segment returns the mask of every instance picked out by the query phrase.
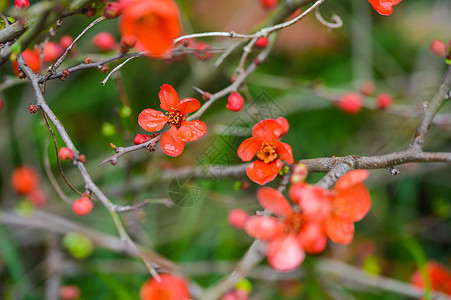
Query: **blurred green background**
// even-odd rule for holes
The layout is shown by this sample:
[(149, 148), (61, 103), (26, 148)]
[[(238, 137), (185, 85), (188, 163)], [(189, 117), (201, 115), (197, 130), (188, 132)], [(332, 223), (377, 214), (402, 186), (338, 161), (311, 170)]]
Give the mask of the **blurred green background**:
[[(217, 101), (201, 119), (208, 125), (208, 134), (197, 142), (188, 143), (181, 157), (169, 158), (158, 147), (155, 153), (134, 152), (122, 157), (116, 166), (106, 165), (98, 168), (99, 162), (114, 153), (108, 143), (124, 146), (132, 145), (135, 133), (145, 133), (136, 122), (138, 113), (145, 108), (157, 108), (159, 87), (166, 83), (173, 85), (181, 98), (192, 97), (201, 98), (192, 87), (214, 92), (228, 85), (240, 57), (231, 55), (218, 69), (213, 66), (219, 54), (204, 63), (191, 54), (172, 62), (134, 59), (121, 69), (120, 77), (131, 108), (130, 116), (120, 115), (124, 105), (116, 80), (110, 79), (104, 88), (100, 83), (106, 76), (96, 69), (70, 74), (64, 82), (56, 80), (48, 83), (46, 93), (48, 103), (65, 126), (78, 148), (87, 158), (87, 168), (97, 184), (118, 204), (138, 203), (146, 199), (165, 199), (171, 191), (186, 193), (194, 191), (178, 185), (172, 171), (185, 166), (215, 164), (229, 165), (241, 163), (235, 153), (240, 141), (250, 135), (250, 128), (270, 111), (271, 117), (286, 116), (291, 128), (284, 141), (292, 145), (295, 159), (351, 155), (377, 155), (405, 149), (416, 130), (419, 118), (401, 116), (366, 108), (353, 117), (340, 111), (329, 100), (319, 96), (311, 86), (334, 98), (347, 91), (357, 91), (363, 81), (373, 80), (377, 91), (393, 94), (395, 105), (416, 113), (435, 91), (446, 68), (444, 61), (429, 54), (429, 43), (434, 39), (448, 40), (451, 36), (451, 2), (446, 0), (406, 0), (397, 6), (390, 17), (379, 16), (365, 0), (326, 1), (321, 7), (322, 15), (328, 20), (334, 12), (344, 20), (344, 27), (331, 31), (319, 24), (313, 15), (282, 32), (271, 55), (249, 78), (241, 91), (246, 101), (244, 109), (236, 114), (225, 109), (226, 98)], [(406, 299), (391, 292), (351, 286), (337, 277), (319, 275), (316, 265), (326, 258), (337, 259), (368, 271), (406, 282), (422, 261), (432, 259), (449, 266), (451, 250), (451, 171), (448, 164), (410, 164), (398, 167), (400, 174), (392, 176), (388, 170), (373, 170), (367, 183), (372, 196), (373, 208), (367, 217), (357, 224), (354, 242), (346, 247), (330, 243), (323, 255), (307, 257), (299, 275), (278, 279), (255, 272), (249, 276), (254, 288), (251, 299), (330, 299), (340, 295), (344, 299)], [(155, 204), (122, 216), (132, 238), (181, 265), (194, 281), (205, 287), (213, 284), (230, 271), (252, 242), (249, 236), (228, 226), (227, 215), (231, 208), (242, 208), (252, 213), (259, 208), (256, 198), (256, 183), (245, 190), (233, 190), (236, 180), (249, 180), (242, 178), (193, 179), (189, 181), (197, 194), (187, 203), (170, 207)], [(70, 206), (59, 198), (44, 173), (42, 157), (49, 156), (52, 169), (64, 191), (74, 201), (77, 197), (60, 178), (52, 142), (46, 147), (49, 134), (40, 114), (29, 115), (27, 107), (35, 101), (29, 85), (22, 81), (8, 87), (0, 86), (4, 106), (0, 114), (0, 203), (2, 212), (23, 211), (24, 199), (16, 195), (10, 187), (10, 176), (14, 168), (21, 164), (31, 165), (41, 171), (41, 184), (50, 199), (44, 210), (104, 233), (117, 235), (110, 217), (99, 203), (88, 217), (75, 217)], [(43, 299), (49, 241), (56, 240), (58, 250), (62, 237), (43, 230), (1, 224), (0, 230), (0, 299)], [(142, 263), (98, 247), (85, 259), (76, 259), (61, 245), (63, 284), (74, 284), (80, 287), (83, 299), (138, 299), (139, 288), (148, 277)], [(222, 30), (244, 32), (261, 25), (270, 13), (264, 11), (257, 0), (194, 0), (179, 1), (185, 33)], [(87, 56), (95, 60), (112, 55), (98, 53), (90, 41), (97, 32), (109, 31), (119, 39), (118, 20), (100, 22), (77, 43), (78, 56), (66, 60), (62, 68), (79, 63)], [(450, 124), (431, 126), (424, 150), (451, 152)], [(94, 19), (83, 16), (74, 16), (65, 20), (53, 39), (57, 42), (64, 33), (75, 36)], [(64, 162), (65, 174), (78, 189), (84, 189), (78, 170)], [(206, 40), (216, 49), (225, 49), (234, 41), (227, 39)], [(5, 65), (0, 71), (3, 84), (15, 79), (10, 67)], [(311, 174), (307, 181), (314, 183), (325, 174)], [(374, 96), (364, 99), (369, 108), (375, 105)], [(439, 113), (451, 113), (450, 105), (446, 103)], [(227, 136), (242, 132), (242, 136)]]

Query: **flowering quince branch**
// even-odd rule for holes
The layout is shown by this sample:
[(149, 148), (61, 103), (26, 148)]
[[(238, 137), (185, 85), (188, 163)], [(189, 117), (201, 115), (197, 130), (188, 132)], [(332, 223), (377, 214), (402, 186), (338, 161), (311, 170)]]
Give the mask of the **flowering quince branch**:
[(79, 170), (88, 190), (92, 192), (101, 202), (106, 207), (110, 214), (121, 238), (129, 248), (137, 253), (137, 254), (145, 264), (152, 276), (158, 278), (158, 274), (155, 269), (151, 260), (142, 253), (142, 252), (131, 239), (125, 229), (117, 213), (118, 206), (112, 203), (108, 198), (92, 180), (83, 162), (78, 159), (78, 151), (67, 133), (66, 129), (54, 114), (53, 112), (47, 104), (44, 97), (36, 75), (26, 64), (21, 55), (18, 55), (18, 61), (19, 67), (25, 72), (32, 85), (37, 102), (37, 106), (41, 108), (53, 124), (57, 130), (66, 146), (70, 149), (74, 150), (74, 161)]

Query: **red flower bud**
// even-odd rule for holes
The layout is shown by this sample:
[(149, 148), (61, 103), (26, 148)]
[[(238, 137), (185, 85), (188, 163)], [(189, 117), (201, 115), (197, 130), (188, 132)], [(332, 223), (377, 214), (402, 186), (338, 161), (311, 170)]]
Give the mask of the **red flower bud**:
[(39, 184), (39, 175), (35, 169), (31, 167), (26, 166), (22, 166), (15, 169), (11, 177), (11, 183), (14, 190), (19, 194), (23, 195), (28, 194), (35, 190)]
[(102, 51), (110, 51), (114, 50), (116, 46), (116, 42), (114, 38), (110, 33), (106, 32), (102, 32), (94, 36), (94, 37), (92, 41), (94, 45), (100, 49)]
[(68, 35), (63, 35), (65, 36), (61, 37), (60, 41), (60, 45), (64, 48), (68, 48), (73, 42), (74, 41), (73, 37), (72, 37)]
[(91, 211), (93, 207), (93, 205), (90, 199), (86, 197), (82, 197), (74, 201), (73, 206), (73, 210), (75, 214), (79, 216), (83, 216), (89, 214)]
[(103, 11), (103, 16), (108, 19), (113, 19), (119, 17), (122, 13), (122, 5), (116, 2), (109, 2), (105, 7)]
[[(38, 51), (33, 51), (28, 49), (22, 52), (23, 59), (24, 59), (26, 63), (34, 73), (38, 73), (41, 68), (41, 64), (39, 56), (37, 52)], [(19, 70), (17, 61), (13, 61), (15, 62), (12, 62), (13, 72), (17, 75), (19, 76)]]
[(277, 0), (260, 0), (261, 5), (266, 9), (269, 10), (274, 9), (277, 4)]
[(151, 140), (151, 136), (150, 136), (146, 134), (137, 134), (134, 139), (133, 141), (135, 145), (138, 145), (146, 142), (150, 140)]
[(14, 5), (16, 9), (25, 9), (29, 7), (30, 5), (29, 1), (27, 0), (15, 0)]
[(40, 208), (44, 207), (47, 204), (48, 200), (47, 196), (42, 190), (36, 189), (29, 193), (28, 196), (31, 201), (34, 205), (35, 207)]
[(207, 60), (211, 56), (211, 52), (207, 50), (211, 50), (211, 49), (210, 45), (204, 42), (197, 42), (195, 45), (194, 49), (196, 50), (195, 54), (197, 58), (203, 61)]
[(228, 217), (228, 221), (230, 225), (237, 229), (243, 229), (246, 222), (249, 217), (248, 213), (241, 209), (234, 209), (230, 211)]
[(382, 110), (386, 109), (392, 104), (393, 100), (392, 96), (390, 94), (386, 93), (382, 93), (378, 94), (376, 99), (377, 101), (377, 107)]
[(291, 178), (290, 177), (291, 184), (298, 184), (304, 182), (308, 175), (308, 170), (306, 166), (304, 164), (300, 163), (293, 167), (293, 172)]
[(375, 85), (372, 81), (368, 80), (362, 83), (359, 89), (360, 93), (361, 93), (364, 95), (368, 96), (372, 95), (375, 91)]
[(261, 49), (266, 48), (268, 44), (269, 43), (268, 38), (264, 37), (259, 37), (261, 38), (258, 38), (255, 44), (255, 46)]
[(72, 150), (66, 147), (63, 147), (59, 149), (58, 155), (61, 160), (73, 160), (74, 158), (74, 154)]
[(2, 110), (3, 106), (3, 102), (0, 98), (0, 112)]
[(136, 45), (137, 42), (137, 38), (135, 36), (128, 34), (126, 34), (122, 36), (120, 41), (121, 51), (125, 53), (126, 52), (127, 52)]
[(202, 94), (202, 98), (205, 102), (206, 101), (210, 100), (211, 96), (211, 93), (207, 92), (205, 92)]
[(241, 110), (244, 104), (244, 100), (242, 96), (237, 92), (233, 92), (229, 94), (228, 98), (228, 102), (226, 106), (227, 109), (231, 111), (236, 111), (236, 112)]
[(84, 164), (85, 162), (86, 164), (87, 159), (86, 161), (86, 156), (84, 154), (80, 154), (78, 157), (78, 161), (79, 161)]
[(447, 45), (443, 42), (439, 40), (434, 40), (431, 44), (430, 48), (430, 52), (434, 55), (438, 57), (446, 57), (449, 53), (449, 49)]
[(49, 62), (53, 61), (57, 59), (62, 55), (64, 51), (63, 47), (59, 44), (54, 42), (47, 42), (44, 46), (44, 56), (43, 61), (45, 62)]
[(85, 64), (91, 64), (92, 62), (91, 58), (90, 57), (86, 57), (83, 62)]
[(81, 295), (80, 290), (77, 286), (73, 285), (69, 285), (65, 286), (61, 286), (59, 290), (59, 295), (62, 300), (71, 300), (78, 299), (80, 296)]
[(35, 105), (31, 103), (30, 103), (29, 107), (28, 110), (29, 108), (29, 112), (30, 114), (34, 114), (38, 111), (38, 107)]
[(361, 96), (358, 94), (354, 92), (348, 92), (342, 96), (338, 102), (338, 107), (343, 111), (346, 113), (351, 114), (355, 114), (359, 112), (361, 110), (363, 102)]

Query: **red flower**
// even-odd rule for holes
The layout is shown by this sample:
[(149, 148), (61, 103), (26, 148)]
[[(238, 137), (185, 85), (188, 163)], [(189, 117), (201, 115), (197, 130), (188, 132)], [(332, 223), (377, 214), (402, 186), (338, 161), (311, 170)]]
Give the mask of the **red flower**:
[[(448, 271), (446, 267), (439, 263), (434, 261), (429, 261), (426, 266), (429, 277), (432, 290), (439, 291), (449, 295), (451, 295), (451, 272)], [(420, 288), (424, 288), (423, 278), (420, 272), (417, 270), (412, 276), (410, 280), (412, 284)]]
[[(21, 53), (26, 63), (34, 73), (38, 73), (41, 68), (41, 64), (39, 56), (39, 51), (36, 51), (28, 49)], [(17, 75), (19, 75), (19, 70), (17, 61), (13, 61), (12, 64), (13, 68), (13, 72)]]
[(38, 172), (34, 168), (27, 166), (16, 167), (13, 172), (11, 178), (11, 183), (14, 190), (19, 194), (23, 195), (28, 194), (32, 192), (38, 188), (40, 180)]
[(303, 261), (305, 257), (305, 251), (312, 253), (319, 253), (325, 248), (327, 240), (321, 228), (320, 223), (314, 222), (307, 219), (303, 212), (294, 211), (290, 204), (280, 192), (273, 188), (265, 187), (259, 190), (257, 196), (261, 206), (270, 212), (278, 216), (278, 218), (270, 216), (259, 215), (250, 217), (246, 222), (245, 227), (245, 231), (252, 237), (268, 241), (267, 256), (268, 262), (275, 270), (282, 271), (289, 271), (298, 267)]
[(193, 98), (185, 98), (181, 102), (175, 90), (170, 84), (163, 84), (160, 89), (159, 98), (161, 102), (160, 107), (164, 110), (168, 111), (165, 116), (163, 112), (152, 109), (146, 109), (141, 112), (138, 117), (138, 123), (144, 130), (152, 132), (161, 130), (167, 122), (171, 126), (170, 130), (166, 131), (163, 135), (160, 142), (162, 148), (165, 153), (170, 156), (177, 156), (182, 153), (186, 142), (191, 142), (200, 139), (207, 131), (207, 127), (205, 123), (199, 120), (187, 121), (185, 115), (193, 112), (199, 109), (201, 105), (199, 101)]
[(331, 199), (331, 208), (329, 217), (325, 221), (325, 230), (328, 237), (334, 242), (344, 244), (348, 244), (352, 241), (354, 232), (354, 222), (360, 221), (369, 211), (371, 207), (371, 201), (369, 193), (366, 187), (362, 182), (368, 177), (369, 172), (365, 170), (354, 170), (349, 172), (339, 179), (332, 191), (333, 195)]
[(255, 155), (258, 159), (247, 167), (246, 172), (249, 178), (253, 181), (261, 185), (263, 185), (273, 180), (277, 175), (283, 164), (281, 160), (283, 160), (289, 163), (293, 163), (292, 149), (290, 145), (277, 140), (284, 132), (284, 128), (276, 121), (272, 119), (268, 119), (261, 121), (254, 126), (251, 139), (249, 138), (242, 142), (237, 151), (238, 156), (244, 161), (250, 161)]
[(122, 18), (120, 28), (123, 35), (128, 34), (135, 36), (141, 45), (153, 55), (161, 55), (172, 47), (173, 40), (179, 36), (181, 31), (178, 8), (175, 2), (171, 0), (120, 0), (119, 3), (123, 6)]
[(379, 14), (384, 15), (389, 15), (391, 14), (393, 10), (393, 6), (398, 4), (403, 0), (368, 0), (373, 7)]
[(186, 300), (190, 299), (188, 287), (184, 279), (174, 275), (170, 274), (161, 274), (158, 281), (156, 278), (152, 278), (146, 281), (141, 288), (140, 293), (140, 300)]

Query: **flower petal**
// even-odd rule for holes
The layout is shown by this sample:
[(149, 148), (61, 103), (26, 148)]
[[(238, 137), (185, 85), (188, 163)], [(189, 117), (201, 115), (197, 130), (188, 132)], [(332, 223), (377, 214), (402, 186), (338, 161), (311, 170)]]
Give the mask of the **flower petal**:
[(184, 116), (189, 113), (191, 113), (198, 110), (201, 106), (200, 102), (196, 99), (192, 98), (185, 98), (176, 106), (177, 110)]
[(138, 119), (138, 123), (143, 129), (147, 131), (152, 132), (158, 131), (162, 129), (168, 121), (168, 117), (161, 112), (162, 111), (157, 111), (153, 109), (145, 109), (139, 114)]
[(255, 161), (247, 167), (246, 172), (249, 178), (253, 181), (261, 185), (263, 185), (273, 180), (277, 175), (280, 169), (282, 168), (283, 164), (279, 158), (277, 160), (267, 164), (259, 160)]
[(283, 131), (281, 136), (282, 136), (286, 135), (289, 129), (289, 124), (286, 118), (282, 117), (279, 117), (275, 119), (281, 126)]
[(369, 1), (375, 10), (382, 15), (389, 15), (391, 14), (393, 10), (393, 6), (398, 4), (403, 0), (369, 0)]
[(268, 187), (264, 187), (259, 189), (257, 193), (257, 197), (259, 202), (262, 207), (278, 216), (285, 216), (291, 213), (292, 211), (291, 205), (289, 203), (282, 194), (282, 193), (275, 189)]
[(320, 224), (316, 223), (308, 222), (302, 228), (301, 232), (299, 233), (298, 238), (300, 241), (303, 249), (309, 254), (317, 254), (323, 251), (327, 244), (327, 238)]
[(354, 231), (354, 223), (351, 221), (346, 221), (348, 220), (333, 217), (329, 217), (325, 223), (325, 229), (328, 236), (333, 242), (347, 245), (352, 242)]
[(140, 300), (165, 299), (171, 299), (186, 300), (190, 299), (189, 290), (186, 281), (182, 278), (175, 275), (169, 274), (159, 274), (159, 280), (155, 278), (151, 278), (144, 283), (140, 290)]
[(363, 183), (358, 183), (360, 184), (355, 185), (350, 188), (340, 191), (333, 197), (332, 202), (334, 214), (342, 218), (347, 218), (355, 222), (359, 221), (365, 217), (369, 211), (371, 207), (371, 200), (370, 195), (366, 187)]
[(246, 222), (244, 226), (246, 233), (255, 238), (265, 240), (269, 240), (281, 234), (283, 229), (283, 225), (274, 217), (268, 216), (251, 216)]
[(280, 156), (280, 159), (285, 161), (288, 163), (292, 163), (294, 162), (292, 150), (291, 146), (285, 143), (275, 140), (274, 143), (275, 147), (276, 145), (277, 152)]
[(300, 266), (303, 261), (305, 257), (305, 253), (301, 247), (299, 240), (297, 239), (295, 235), (289, 234), (291, 235), (285, 235), (275, 239), (269, 242), (267, 250), (267, 257), (268, 261), (272, 268), (278, 271), (285, 272), (291, 271)]
[(179, 156), (183, 151), (185, 144), (186, 143), (177, 137), (177, 132), (178, 132), (175, 126), (171, 126), (171, 129), (163, 134), (162, 139), (161, 137), (160, 143), (162, 150), (168, 155), (174, 157)]
[(175, 109), (180, 102), (179, 98), (176, 91), (175, 90), (172, 86), (168, 84), (165, 84), (160, 87), (159, 98), (161, 102), (160, 106), (163, 110), (170, 111), (171, 109)]
[(177, 135), (180, 140), (187, 142), (191, 142), (195, 141), (199, 139), (205, 135), (207, 131), (207, 127), (205, 123), (201, 121), (197, 120), (192, 120), (194, 121), (182, 121), (181, 126), (178, 130), (178, 131)]
[(346, 189), (352, 187), (352, 186), (364, 181), (369, 175), (369, 171), (365, 170), (353, 170), (348, 172), (337, 181), (334, 188), (336, 190), (341, 190)]
[(262, 143), (262, 140), (258, 138), (252, 137), (243, 141), (240, 145), (237, 151), (238, 156), (244, 161), (250, 161), (256, 154), (260, 148)]
[(281, 125), (276, 121), (272, 119), (266, 119), (259, 122), (255, 125), (253, 129), (252, 136), (260, 138), (264, 141), (273, 141), (280, 137), (283, 132), (283, 129)]
[(331, 202), (328, 195), (326, 190), (322, 188), (313, 185), (305, 184), (295, 184), (290, 188), (289, 192), (291, 199), (301, 207), (302, 213), (308, 220), (313, 220), (319, 222), (323, 220), (329, 216), (331, 209)]

